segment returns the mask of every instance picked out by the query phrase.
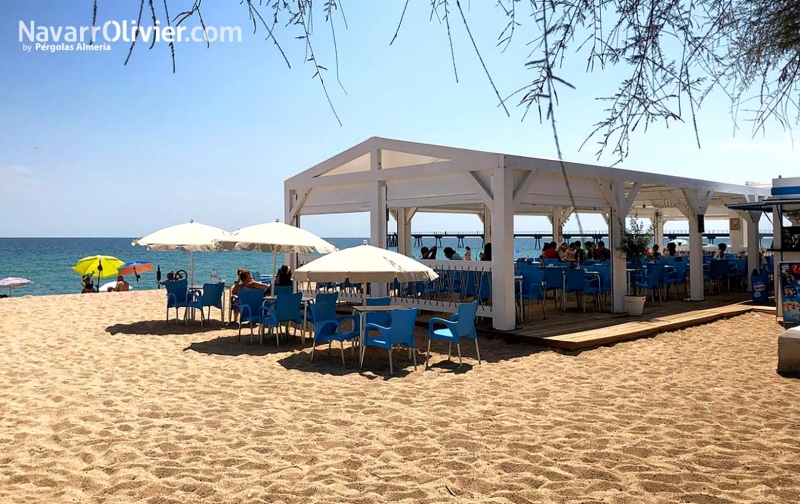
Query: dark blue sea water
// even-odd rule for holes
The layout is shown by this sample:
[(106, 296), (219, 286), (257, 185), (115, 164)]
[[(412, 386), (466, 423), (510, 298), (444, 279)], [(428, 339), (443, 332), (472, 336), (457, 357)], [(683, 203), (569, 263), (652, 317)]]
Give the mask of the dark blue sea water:
[[(167, 272), (180, 269), (190, 271), (190, 256), (188, 252), (163, 252), (147, 251), (144, 247), (131, 245), (131, 238), (0, 238), (0, 279), (7, 277), (22, 277), (31, 280), (33, 284), (12, 291), (12, 296), (77, 293), (81, 291), (80, 276), (71, 269), (80, 258), (97, 254), (114, 256), (124, 261), (145, 260), (153, 263), (155, 271), (142, 274), (138, 287), (133, 277), (127, 277), (135, 289), (156, 289), (155, 267), (160, 265), (165, 279)], [(232, 251), (228, 252), (195, 252), (195, 284), (210, 280), (212, 269), (216, 270), (218, 278), (231, 282), (238, 268), (245, 268), (265, 274), (272, 274), (273, 253)], [(360, 245), (364, 238), (326, 238), (340, 249)], [(472, 247), (475, 258), (481, 247), (481, 239), (467, 240), (465, 244)], [(456, 247), (457, 241), (454, 237), (451, 241), (444, 239), (442, 245)], [(283, 256), (278, 253), (278, 265), (283, 264)], [(414, 255), (419, 258), (419, 249), (414, 247)], [(101, 285), (115, 279), (109, 278), (101, 281)], [(8, 290), (0, 290), (0, 294), (7, 294)]]
[[(32, 280), (32, 284), (11, 292), (14, 296), (76, 293), (81, 291), (80, 276), (71, 269), (78, 260), (84, 257), (97, 254), (114, 256), (124, 261), (144, 260), (152, 262), (155, 267), (160, 265), (165, 279), (167, 272), (180, 269), (190, 270), (189, 252), (151, 252), (140, 246), (132, 247), (130, 238), (0, 238), (0, 278), (11, 277), (22, 277)], [(273, 257), (271, 253), (233, 251), (229, 252), (195, 252), (195, 284), (210, 280), (212, 269), (216, 271), (219, 279), (233, 281), (237, 268), (245, 268), (265, 274), (271, 274)], [(537, 257), (540, 253), (539, 246), (533, 238), (516, 238), (515, 243), (515, 256), (520, 257)], [(156, 273), (152, 272), (143, 274), (138, 286), (132, 276), (127, 278), (136, 289), (156, 289)], [(326, 238), (340, 249), (360, 245), (364, 238)], [(464, 245), (472, 247), (473, 259), (477, 260), (483, 242), (478, 238), (465, 238)], [(463, 246), (459, 247), (456, 238), (443, 238), (441, 244), (439, 259), (444, 259), (441, 248), (449, 246), (464, 254)], [(413, 247), (413, 257), (419, 257), (419, 247)], [(431, 238), (422, 244), (430, 247), (435, 244)], [(278, 265), (283, 264), (283, 256), (278, 254)], [(110, 278), (100, 281), (101, 285), (114, 279)]]

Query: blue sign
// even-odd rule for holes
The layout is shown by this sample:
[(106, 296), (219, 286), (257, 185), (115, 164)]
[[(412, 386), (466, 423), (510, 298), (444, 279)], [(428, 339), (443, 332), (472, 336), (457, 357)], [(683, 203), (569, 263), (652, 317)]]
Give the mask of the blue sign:
[(782, 311), (784, 323), (789, 323), (796, 324), (800, 323), (800, 262), (781, 262), (779, 266), (782, 307)]

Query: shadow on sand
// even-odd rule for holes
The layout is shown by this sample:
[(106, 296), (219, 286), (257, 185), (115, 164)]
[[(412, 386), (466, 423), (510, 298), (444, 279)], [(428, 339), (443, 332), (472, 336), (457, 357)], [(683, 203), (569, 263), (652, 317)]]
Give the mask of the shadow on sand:
[(175, 322), (174, 319), (168, 322), (162, 319), (158, 320), (140, 321), (128, 324), (117, 324), (106, 327), (106, 332), (113, 336), (118, 334), (144, 336), (188, 335), (193, 334), (224, 330), (226, 327), (221, 324), (221, 322), (212, 320), (207, 322), (201, 327), (199, 322), (190, 323), (185, 325), (181, 322)]
[(249, 333), (242, 332), (241, 341), (236, 334), (226, 336), (199, 342), (193, 342), (183, 350), (190, 351), (211, 355), (234, 356), (248, 355), (255, 356), (262, 356), (271, 354), (293, 352), (302, 347), (300, 339), (291, 337), (288, 341), (282, 340), (280, 346), (276, 346), (274, 339), (266, 340), (264, 344), (259, 344), (256, 336), (251, 345)]

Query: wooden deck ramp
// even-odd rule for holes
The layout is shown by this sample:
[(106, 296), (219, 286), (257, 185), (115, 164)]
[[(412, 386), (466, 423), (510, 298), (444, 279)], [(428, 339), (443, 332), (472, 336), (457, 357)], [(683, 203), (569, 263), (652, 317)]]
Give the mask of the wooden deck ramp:
[(697, 310), (647, 319), (640, 319), (628, 322), (615, 324), (600, 328), (562, 334), (546, 335), (537, 335), (535, 329), (528, 334), (523, 331), (514, 331), (515, 336), (524, 336), (532, 343), (572, 350), (587, 348), (656, 334), (662, 332), (684, 328), (742, 314), (751, 311), (754, 307), (740, 304), (736, 304), (706, 309)]

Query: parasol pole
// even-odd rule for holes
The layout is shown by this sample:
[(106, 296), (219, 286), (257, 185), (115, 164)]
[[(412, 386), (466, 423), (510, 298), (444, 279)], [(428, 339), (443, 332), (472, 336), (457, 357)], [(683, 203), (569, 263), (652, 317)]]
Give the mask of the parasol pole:
[(273, 249), (273, 263), (272, 272), (271, 283), (272, 291), (274, 294), (274, 287), (276, 286), (276, 282), (277, 260), (277, 249)]
[(100, 283), (102, 279), (103, 275), (102, 259), (98, 259), (98, 268), (97, 266), (98, 273), (97, 292), (100, 292)]
[(191, 268), (190, 269), (190, 286), (194, 285), (194, 252), (193, 249), (190, 253)]

